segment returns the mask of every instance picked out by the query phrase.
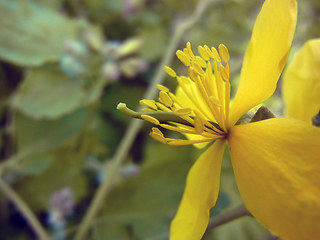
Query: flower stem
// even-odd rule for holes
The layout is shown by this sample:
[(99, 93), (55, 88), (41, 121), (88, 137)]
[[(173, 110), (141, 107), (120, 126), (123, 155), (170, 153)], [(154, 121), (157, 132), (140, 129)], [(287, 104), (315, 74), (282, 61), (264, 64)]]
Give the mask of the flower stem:
[[(108, 168), (106, 165), (104, 171), (108, 171), (104, 180), (99, 187), (87, 212), (75, 236), (74, 240), (81, 240), (85, 237), (95, 217), (101, 206), (105, 202), (105, 198), (112, 188), (114, 184), (114, 180), (118, 175), (119, 170), (137, 134), (143, 123), (143, 121), (133, 119), (130, 124), (122, 140), (119, 145), (113, 159), (109, 163)], [(171, 39), (167, 50), (159, 66), (150, 86), (148, 88), (144, 98), (149, 99), (155, 98), (157, 91), (157, 85), (162, 83), (165, 75), (164, 66), (169, 65), (183, 35), (190, 28), (198, 21), (208, 7), (209, 3), (212, 3), (212, 0), (203, 0), (198, 2), (198, 4), (193, 14), (186, 20), (180, 22), (177, 26)]]
[(0, 190), (6, 197), (12, 201), (24, 216), (27, 220), (30, 225), (39, 238), (39, 239), (43, 240), (47, 240), (51, 239), (47, 234), (45, 230), (34, 214), (31, 210), (27, 205), (18, 195), (5, 181), (0, 178)]
[(211, 218), (207, 228), (206, 233), (212, 229), (219, 226), (237, 219), (244, 216), (252, 216), (250, 212), (247, 209), (244, 204), (241, 204), (241, 205), (227, 211), (223, 213), (218, 215)]

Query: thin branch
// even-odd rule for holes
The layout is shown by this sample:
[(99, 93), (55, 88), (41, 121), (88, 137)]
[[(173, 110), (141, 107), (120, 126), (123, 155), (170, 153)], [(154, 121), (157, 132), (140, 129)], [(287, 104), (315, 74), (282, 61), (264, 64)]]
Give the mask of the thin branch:
[(239, 205), (241, 206), (236, 207), (211, 218), (207, 228), (206, 233), (207, 233), (212, 229), (219, 226), (245, 216), (252, 216), (250, 212), (247, 209), (244, 204)]
[(12, 201), (24, 216), (27, 220), (30, 225), (39, 238), (39, 239), (44, 240), (49, 240), (51, 239), (47, 234), (45, 230), (34, 214), (28, 206), (7, 183), (0, 178), (0, 190), (6, 197)]
[[(104, 202), (107, 195), (114, 185), (114, 180), (118, 175), (119, 170), (132, 145), (136, 135), (144, 122), (134, 119), (131, 122), (124, 136), (117, 149), (112, 161), (110, 161), (108, 167), (106, 165), (104, 171), (108, 171), (104, 180), (99, 187), (87, 212), (78, 230), (74, 239), (79, 240), (84, 239), (96, 215)], [(177, 26), (171, 39), (167, 50), (159, 66), (150, 86), (148, 88), (144, 98), (149, 99), (155, 98), (157, 91), (157, 85), (162, 83), (165, 75), (164, 66), (169, 65), (183, 35), (190, 28), (198, 21), (208, 7), (209, 3), (212, 3), (212, 0), (203, 0), (198, 2), (198, 4), (193, 14), (186, 20), (180, 22)]]

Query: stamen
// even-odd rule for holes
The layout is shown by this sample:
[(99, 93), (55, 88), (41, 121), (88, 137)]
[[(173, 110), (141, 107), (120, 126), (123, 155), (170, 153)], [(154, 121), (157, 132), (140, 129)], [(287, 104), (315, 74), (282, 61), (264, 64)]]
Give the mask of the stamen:
[(164, 104), (165, 106), (170, 107), (173, 105), (173, 101), (172, 100), (166, 92), (162, 91), (160, 91), (159, 96), (159, 98), (160, 102)]
[(157, 108), (156, 104), (154, 100), (142, 99), (144, 100), (140, 100), (139, 103), (140, 105), (149, 107), (153, 109), (157, 110)]
[(198, 134), (201, 134), (204, 130), (204, 125), (202, 119), (199, 115), (196, 114), (194, 121), (194, 123), (195, 129)]
[(190, 59), (183, 51), (179, 50), (176, 52), (176, 55), (182, 63), (186, 66), (190, 66)]
[(152, 132), (154, 132), (162, 136), (163, 136), (163, 134), (158, 128), (154, 127), (152, 127)]
[(161, 110), (165, 112), (172, 112), (172, 110), (168, 108), (164, 105), (162, 103), (156, 102), (157, 107)]
[(204, 47), (200, 46), (198, 46), (198, 51), (201, 57), (206, 61), (208, 61), (210, 58), (207, 52)]
[(149, 134), (153, 139), (162, 143), (166, 144), (167, 142), (166, 138), (164, 138), (164, 136), (159, 134), (156, 132), (150, 132), (150, 134)]
[(228, 62), (230, 58), (229, 53), (227, 48), (224, 44), (220, 44), (218, 48), (219, 49), (219, 53), (221, 57), (224, 62)]
[(147, 115), (141, 115), (141, 118), (146, 121), (147, 121), (156, 125), (159, 125), (160, 123), (157, 119), (151, 116)]
[(174, 131), (182, 133), (191, 134), (198, 134), (194, 129), (192, 130), (185, 129), (176, 127), (168, 124), (162, 124), (158, 125), (161, 126), (163, 128)]
[(194, 62), (192, 67), (190, 69), (193, 67), (194, 70), (200, 75), (206, 74), (205, 73), (200, 65), (201, 64), (199, 64), (196, 62)]
[(207, 45), (204, 45), (204, 49), (205, 49), (207, 53), (210, 58), (214, 58), (214, 55), (210, 49)]
[(174, 113), (175, 113), (179, 116), (187, 115), (191, 113), (192, 110), (189, 108), (180, 108), (174, 111)]
[(203, 68), (207, 67), (206, 66), (206, 62), (201, 58), (202, 57), (196, 56), (194, 60)]
[(220, 72), (222, 77), (224, 81), (228, 81), (229, 79), (229, 77), (227, 71), (223, 65), (221, 64), (220, 63), (219, 68)]
[[(178, 146), (185, 145), (190, 145), (199, 143), (210, 142), (214, 140), (212, 138), (197, 140), (189, 140), (175, 139), (171, 139), (167, 138), (167, 144), (170, 145)], [(218, 137), (215, 139), (221, 138), (223, 137)]]
[(212, 96), (209, 97), (212, 103), (218, 107), (221, 107), (221, 105), (220, 101)]
[(176, 77), (176, 72), (171, 68), (167, 66), (165, 66), (165, 70), (168, 75), (172, 77)]
[(191, 47), (191, 43), (189, 42), (187, 42), (186, 46), (190, 57), (193, 59), (195, 57), (192, 51)]
[(217, 62), (221, 62), (221, 59), (215, 47), (212, 47), (211, 50), (214, 56), (214, 58)]
[(191, 80), (194, 81), (197, 79), (197, 75), (198, 75), (197, 71), (192, 67), (191, 66), (188, 70), (188, 75)]
[(163, 91), (168, 93), (169, 91), (170, 90), (166, 87), (162, 85), (158, 84), (157, 87), (160, 91)]

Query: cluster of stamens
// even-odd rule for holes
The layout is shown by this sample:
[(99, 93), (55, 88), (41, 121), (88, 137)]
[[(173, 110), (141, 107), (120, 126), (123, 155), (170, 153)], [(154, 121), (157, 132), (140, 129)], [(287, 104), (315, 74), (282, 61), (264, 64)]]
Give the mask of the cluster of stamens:
[[(206, 45), (198, 47), (199, 56), (195, 56), (192, 51), (189, 41), (183, 51), (179, 50), (175, 53), (179, 59), (184, 65), (188, 67), (188, 77), (184, 76), (177, 76), (176, 72), (169, 67), (164, 67), (167, 74), (177, 79), (180, 87), (176, 95), (170, 92), (168, 88), (158, 84), (159, 94), (158, 101), (150, 100), (141, 100), (139, 104), (148, 107), (142, 110), (141, 118), (165, 129), (171, 130), (185, 134), (201, 135), (202, 137), (195, 140), (187, 140), (166, 138), (159, 128), (153, 127), (150, 134), (155, 140), (172, 145), (185, 145), (212, 141), (221, 138), (225, 138), (228, 131), (228, 124), (230, 93), (229, 70), (229, 55), (228, 50), (224, 44), (220, 44), (217, 51), (213, 46), (211, 49)], [(175, 114), (176, 118), (162, 119), (160, 113), (168, 113), (167, 117)], [(180, 99), (187, 99), (185, 102)], [(180, 98), (181, 94), (185, 98)]]

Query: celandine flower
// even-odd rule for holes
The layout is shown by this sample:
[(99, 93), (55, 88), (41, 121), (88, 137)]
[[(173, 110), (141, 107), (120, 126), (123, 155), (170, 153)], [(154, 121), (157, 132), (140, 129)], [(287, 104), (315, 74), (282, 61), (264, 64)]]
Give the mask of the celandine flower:
[(183, 51), (177, 51), (178, 58), (188, 67), (188, 77), (177, 76), (174, 70), (166, 66), (166, 72), (177, 79), (179, 86), (176, 94), (171, 93), (167, 88), (160, 86), (159, 102), (144, 99), (139, 103), (148, 107), (142, 114), (131, 111), (123, 104), (118, 105), (119, 109), (134, 117), (142, 118), (163, 128), (187, 134), (189, 140), (166, 138), (158, 128), (153, 128), (150, 134), (155, 140), (172, 145), (199, 144), (214, 142), (197, 160), (189, 172), (183, 197), (177, 213), (171, 225), (170, 240), (200, 240), (206, 229), (209, 219), (209, 211), (215, 205), (219, 192), (221, 165), (225, 145), (228, 140), (234, 170), (239, 190), (248, 209), (259, 222), (283, 239), (290, 240), (308, 240), (320, 238), (320, 129), (302, 121), (288, 118), (276, 118), (240, 125), (234, 125), (242, 115), (271, 96), (275, 90), (277, 82), (286, 61), (293, 37), (296, 22), (297, 8), (295, 0), (266, 0), (257, 19), (253, 30), (252, 37), (244, 58), (240, 82), (234, 101), (229, 110), (230, 89), (229, 76), (229, 52), (223, 44), (217, 49), (199, 45), (198, 49), (200, 56), (194, 56), (189, 42)]

